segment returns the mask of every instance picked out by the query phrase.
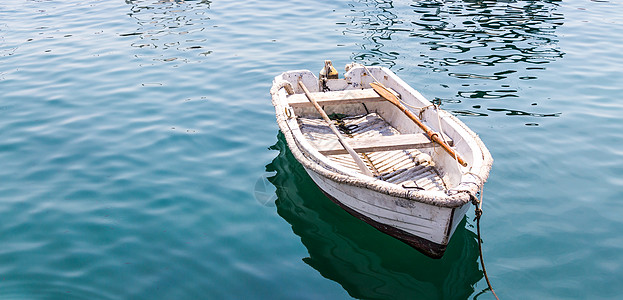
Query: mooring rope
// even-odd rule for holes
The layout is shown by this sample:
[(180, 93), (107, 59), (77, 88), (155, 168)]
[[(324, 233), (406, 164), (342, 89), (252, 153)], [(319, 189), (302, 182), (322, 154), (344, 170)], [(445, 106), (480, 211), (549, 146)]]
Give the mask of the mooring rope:
[(479, 199), (471, 193), (469, 193), (470, 197), (472, 201), (475, 206), (475, 218), (477, 230), (477, 237), (478, 241), (479, 251), (480, 260), (486, 282), (489, 288), (496, 299), (499, 300), (499, 299), (494, 290), (488, 277), (484, 262), (482, 247), (482, 243), (480, 227), (480, 220), (483, 213), (482, 209), (484, 186), (482, 182), (480, 190), (480, 199)]

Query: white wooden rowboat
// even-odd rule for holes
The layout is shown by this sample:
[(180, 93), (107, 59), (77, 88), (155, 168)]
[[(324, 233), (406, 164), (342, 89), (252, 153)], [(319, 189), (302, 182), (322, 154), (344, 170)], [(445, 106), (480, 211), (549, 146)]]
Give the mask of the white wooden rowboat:
[[(458, 119), (449, 113), (436, 107), (387, 68), (381, 67), (367, 67), (354, 63), (346, 66), (345, 78), (339, 79), (329, 61), (321, 73), (320, 79), (308, 70), (289, 71), (275, 77), (271, 91), (278, 124), (294, 157), (301, 163), (311, 178), (328, 197), (351, 214), (380, 230), (408, 244), (431, 257), (438, 258), (442, 256), (454, 231), (487, 178), (493, 161), (491, 155), (477, 135)], [(421, 121), (445, 140), (455, 152), (453, 156), (431, 140), (406, 114), (372, 89), (370, 84), (376, 81), (390, 89)], [(364, 162), (369, 171), (361, 169), (356, 163), (357, 159), (348, 154), (304, 93), (299, 81), (310, 90), (310, 94), (327, 113), (340, 119), (340, 131), (347, 143)], [(459, 155), (465, 161), (466, 167), (456, 162)]]

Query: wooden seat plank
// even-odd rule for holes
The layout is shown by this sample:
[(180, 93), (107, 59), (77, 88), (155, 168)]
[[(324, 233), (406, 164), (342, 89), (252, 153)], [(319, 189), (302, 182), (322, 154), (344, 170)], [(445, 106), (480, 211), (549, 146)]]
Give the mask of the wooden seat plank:
[[(369, 89), (350, 90), (340, 91), (319, 92), (311, 93), (314, 98), (315, 98), (319, 105), (327, 105), (346, 104), (368, 102), (375, 102), (386, 101), (376, 92), (371, 88)], [(293, 107), (312, 107), (311, 103), (304, 94), (294, 94), (287, 97), (289, 105)]]
[[(420, 133), (416, 134), (403, 134), (387, 136), (381, 136), (369, 138), (351, 139), (347, 140), (349, 144), (357, 153), (372, 152), (398, 150), (417, 149), (434, 147), (435, 143), (431, 141), (424, 133)], [(347, 154), (347, 152), (337, 141), (334, 143), (328, 143), (318, 144), (317, 147), (319, 152), (325, 155)], [(447, 137), (446, 140), (451, 147), (454, 143)]]

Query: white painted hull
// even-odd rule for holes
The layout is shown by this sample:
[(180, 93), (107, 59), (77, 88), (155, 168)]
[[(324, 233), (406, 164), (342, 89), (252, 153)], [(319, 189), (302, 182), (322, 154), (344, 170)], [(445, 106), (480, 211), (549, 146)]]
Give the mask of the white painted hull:
[(462, 220), (470, 206), (469, 203), (457, 208), (438, 207), (383, 194), (364, 188), (341, 184), (305, 168), (307, 172), (315, 183), (328, 197), (354, 216), (359, 218), (378, 229), (412, 246), (430, 257), (437, 258), (442, 256), (450, 239), (458, 224)]

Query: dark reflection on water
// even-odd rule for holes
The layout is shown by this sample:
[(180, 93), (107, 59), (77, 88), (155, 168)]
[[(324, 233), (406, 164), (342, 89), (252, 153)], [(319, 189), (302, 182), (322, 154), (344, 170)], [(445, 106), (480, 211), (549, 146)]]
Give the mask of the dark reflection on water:
[(138, 26), (135, 32), (123, 32), (118, 35), (125, 37), (135, 37), (131, 45), (136, 48), (157, 49), (161, 50), (156, 54), (145, 51), (145, 55), (155, 56), (154, 61), (171, 62), (177, 61), (188, 62), (201, 62), (199, 58), (213, 53), (208, 47), (210, 42), (202, 32), (211, 27), (208, 11), (210, 7), (211, 1), (204, 0), (200, 1), (163, 0), (157, 1), (146, 1), (126, 0), (126, 3), (131, 5), (129, 16), (136, 20)]
[(465, 299), (474, 293), (474, 285), (484, 276), (478, 267), (478, 248), (475, 234), (465, 228), (465, 219), (458, 227), (443, 258), (439, 260), (433, 260), (404, 244), (378, 231), (348, 214), (328, 199), (315, 185), (288, 149), (283, 135), (279, 133), (277, 142), (271, 149), (280, 151), (279, 155), (266, 167), (268, 171), (276, 171), (276, 175), (268, 179), (277, 187), (277, 199), (276, 203), (278, 214), (291, 224), (294, 233), (299, 236), (309, 253), (309, 257), (303, 258), (304, 262), (314, 268), (323, 276), (340, 284), (352, 297), (370, 299)]
[[(398, 73), (410, 64), (414, 64), (411, 69), (426, 69), (430, 77), (437, 78), (443, 87), (455, 90), (456, 94), (439, 98), (440, 103), (455, 103), (473, 99), (500, 99), (521, 98), (520, 86), (531, 80), (538, 79), (539, 72), (545, 70), (544, 65), (563, 57), (564, 53), (557, 45), (558, 41), (555, 30), (563, 24), (564, 16), (556, 11), (559, 1), (519, 1), (515, 0), (499, 1), (483, 1), (467, 0), (445, 1), (424, 0), (407, 4), (386, 0), (356, 0), (351, 2), (350, 23), (345, 25), (344, 34), (362, 36), (361, 52), (353, 53), (353, 59), (366, 64), (394, 67), (398, 59), (402, 60)], [(477, 112), (470, 110), (458, 110), (456, 114), (486, 116), (487, 112)], [(555, 113), (527, 113), (520, 114), (538, 117), (559, 116)], [(439, 78), (436, 73), (448, 75), (451, 79)], [(445, 84), (459, 79), (463, 84)]]
[[(410, 5), (412, 9), (410, 14), (398, 15), (392, 1), (372, 0), (354, 1), (352, 12), (350, 25), (345, 34), (363, 35), (366, 41), (372, 44), (362, 44), (362, 53), (355, 54), (354, 58), (372, 64), (384, 63), (393, 66), (395, 60), (400, 53), (384, 50), (386, 41), (392, 40), (392, 35), (397, 32), (405, 33), (420, 45), (426, 45), (429, 50), (442, 50), (445, 55), (436, 56), (425, 55), (428, 59), (419, 66), (447, 72), (451, 76), (462, 78), (477, 78), (499, 80), (516, 71), (508, 70), (482, 75), (450, 72), (448, 67), (466, 65), (492, 66), (498, 64), (524, 62), (535, 64), (544, 64), (563, 56), (563, 52), (555, 45), (558, 41), (555, 34), (555, 29), (563, 24), (563, 15), (555, 12), (558, 1), (418, 1)], [(471, 51), (470, 55), (447, 55), (447, 53), (466, 53)]]
[(398, 31), (410, 32), (412, 30), (408, 27), (398, 27), (404, 24), (392, 10), (394, 8), (393, 1), (380, 1), (361, 0), (359, 1), (353, 1), (351, 12), (353, 14), (346, 16), (352, 20), (343, 34), (363, 36), (364, 40), (361, 46), (363, 51), (354, 55), (353, 59), (369, 65), (374, 65), (381, 64), (389, 67), (393, 67), (397, 58), (401, 54), (386, 49), (384, 41), (391, 40), (394, 33)]
[(428, 46), (430, 50), (440, 50), (450, 53), (469, 53), (469, 55), (455, 55), (431, 56), (420, 66), (448, 71), (448, 75), (463, 78), (474, 78), (500, 80), (517, 71), (512, 69), (482, 74), (463, 72), (451, 72), (449, 67), (464, 65), (491, 66), (501, 64), (510, 64), (524, 62), (531, 64), (545, 64), (564, 55), (556, 46), (557, 41), (555, 29), (563, 24), (563, 15), (555, 12), (557, 1), (419, 1), (411, 5), (415, 14), (411, 23), (416, 27), (409, 35), (415, 38), (422, 44)]

